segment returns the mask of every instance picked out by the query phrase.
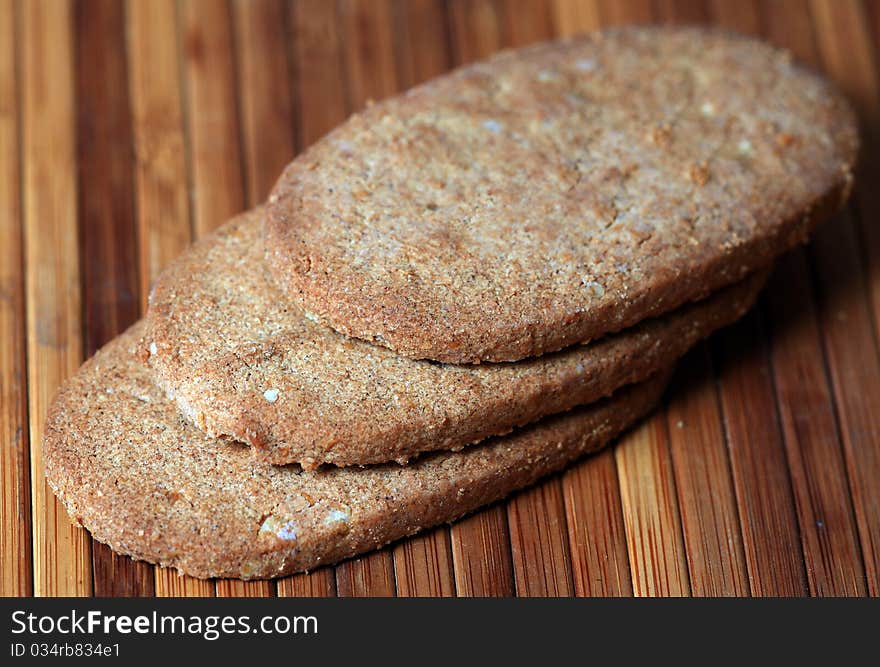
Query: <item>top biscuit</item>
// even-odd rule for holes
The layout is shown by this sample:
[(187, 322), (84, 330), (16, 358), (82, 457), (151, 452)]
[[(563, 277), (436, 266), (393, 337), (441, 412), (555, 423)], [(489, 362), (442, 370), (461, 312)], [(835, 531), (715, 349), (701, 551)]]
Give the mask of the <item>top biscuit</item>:
[(265, 242), (274, 278), (313, 318), (341, 332), (389, 347), (400, 355), (456, 363), (517, 360), (593, 339), (669, 310), (737, 280), (805, 237), (814, 225), (837, 209), (848, 194), (858, 143), (856, 123), (849, 105), (827, 82), (792, 63), (789, 54), (757, 41), (714, 30), (690, 28), (624, 28), (504, 53), (456, 71), (358, 113), (287, 166), (270, 198)]

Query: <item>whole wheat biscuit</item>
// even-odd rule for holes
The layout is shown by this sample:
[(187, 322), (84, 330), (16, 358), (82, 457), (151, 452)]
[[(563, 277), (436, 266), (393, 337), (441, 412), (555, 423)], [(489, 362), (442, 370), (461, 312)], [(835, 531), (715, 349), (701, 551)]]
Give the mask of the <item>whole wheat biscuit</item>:
[(665, 374), (600, 403), (546, 421), (522, 431), (458, 453), (431, 454), (405, 467), (394, 464), (364, 468), (330, 468), (307, 472), (296, 466), (276, 466), (255, 460), (244, 446), (229, 440), (210, 438), (187, 423), (151, 379), (149, 370), (134, 358), (133, 349), (142, 331), (137, 324), (90, 359), (64, 387), (51, 407), (43, 443), (47, 480), (74, 518), (116, 551), (200, 577), (260, 578), (278, 576), (336, 561), (460, 516), (526, 485), (607, 442), (652, 407), (665, 385)]
[(297, 462), (310, 469), (321, 463), (345, 465), (403, 461), (422, 451), (459, 448), (534, 420), (603, 398), (622, 385), (642, 380), (671, 364), (702, 337), (738, 318), (752, 303), (763, 282), (763, 274), (668, 315), (585, 346), (577, 346), (552, 355), (513, 364), (453, 366), (403, 358), (386, 349), (346, 337), (308, 320), (275, 290), (260, 268), (260, 209), (233, 220), (183, 254), (158, 279), (152, 291), (142, 350), (158, 381), (193, 423), (212, 435), (228, 435), (253, 445), (258, 456), (273, 463)]
[(827, 82), (792, 63), (789, 54), (760, 42), (713, 29), (644, 27), (618, 29), (502, 53), (359, 112), (292, 162), (276, 185), (269, 202), (266, 249), (276, 279), (313, 317), (341, 332), (386, 346), (403, 355), (455, 363), (517, 360), (593, 339), (672, 309), (737, 280), (804, 238), (813, 226), (836, 210), (849, 192), (858, 141), (855, 118), (846, 100)]

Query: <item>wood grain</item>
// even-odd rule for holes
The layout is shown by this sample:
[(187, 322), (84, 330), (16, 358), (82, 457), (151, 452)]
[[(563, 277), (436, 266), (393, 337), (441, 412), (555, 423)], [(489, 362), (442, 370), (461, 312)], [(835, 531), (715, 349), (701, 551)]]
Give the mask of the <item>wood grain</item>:
[(690, 591), (678, 506), (675, 501), (676, 495), (664, 413), (657, 412), (634, 430), (622, 438), (615, 448), (615, 453), (634, 592), (636, 596), (687, 596)]
[(457, 66), (484, 58), (501, 49), (505, 43), (503, 10), (501, 0), (451, 0), (448, 4), (453, 57)]
[(566, 36), (598, 29), (604, 24), (600, 12), (599, 2), (592, 0), (554, 0), (552, 6), (553, 21), (556, 33), (561, 36)]
[(657, 0), (656, 19), (663, 23), (684, 24), (703, 24), (709, 22), (709, 9), (706, 0)]
[(450, 32), (449, 19), (442, 0), (397, 0), (394, 6), (394, 26), (396, 34), (395, 44), (398, 79), (401, 87), (409, 88), (445, 72), (452, 67), (452, 56), (450, 50)]
[[(876, 182), (880, 169), (880, 80), (878, 37), (880, 24), (880, 14), (876, 2), (870, 1), (866, 3), (844, 0), (840, 2), (811, 2), (809, 7), (813, 25), (822, 27), (812, 33), (822, 66), (843, 90), (854, 105), (860, 117), (862, 149), (856, 180), (864, 184)], [(865, 261), (868, 294), (873, 314), (875, 329), (880, 329), (880, 232), (873, 220), (880, 207), (880, 193), (873, 187), (856, 188), (853, 199), (859, 233), (859, 250)], [(871, 31), (871, 10), (873, 10), (873, 35)]]
[(292, 106), (293, 83), (286, 31), (286, 8), (282, 0), (234, 0), (235, 33), (240, 63), (238, 94), (241, 104), (244, 163), (247, 176), (246, 198), (247, 206), (252, 207), (264, 200), (286, 164), (292, 159), (296, 151), (295, 125)]
[(29, 454), (28, 450), (27, 397), (25, 348), (24, 275), (21, 220), (20, 181), (20, 121), (18, 103), (18, 59), (15, 35), (16, 17), (12, 0), (0, 0), (0, 155), (5, 156), (0, 162), (0, 250), (0, 341), (4, 341), (0, 348), (0, 554), (0, 596), (27, 596), (32, 594), (32, 585)]
[(456, 595), (452, 564), (453, 560), (448, 527), (442, 526), (424, 534), (403, 541), (393, 548), (394, 565), (397, 594), (401, 596), (436, 597), (448, 597)]
[[(880, 487), (880, 412), (875, 401), (880, 394), (880, 360), (877, 349), (880, 320), (880, 235), (876, 223), (880, 202), (875, 189), (866, 184), (875, 183), (880, 171), (880, 80), (865, 13), (861, 4), (845, 2), (833, 5), (812, 4), (816, 20), (826, 28), (818, 33), (818, 41), (822, 62), (827, 72), (839, 82), (855, 104), (862, 121), (864, 153), (857, 179), (866, 186), (859, 189), (854, 199), (861, 236), (833, 235), (829, 229), (819, 241), (832, 240), (841, 245), (818, 255), (822, 286), (825, 342), (848, 472), (849, 488), (860, 536), (860, 543), (868, 590), (872, 596), (880, 596)], [(863, 264), (849, 265), (849, 258), (863, 259)]]
[[(838, 432), (828, 391), (825, 362), (834, 368), (835, 360), (825, 356), (807, 311), (800, 347), (787, 340), (772, 346), (777, 393), (789, 392), (781, 400), (780, 410), (783, 420), (788, 460), (799, 518), (808, 578), (813, 595), (856, 595), (865, 593), (864, 567), (861, 562), (857, 531)], [(839, 308), (841, 299), (864, 299), (856, 285), (861, 279), (861, 264), (856, 250), (846, 244), (853, 233), (851, 222), (844, 214), (815, 232), (809, 253), (819, 260), (813, 264), (819, 283), (828, 287), (830, 280), (846, 279), (850, 287), (835, 296)], [(811, 31), (801, 29), (795, 41), (783, 27), (779, 14), (768, 15), (768, 32), (774, 40), (789, 48), (801, 60), (814, 66), (820, 64)], [(876, 346), (869, 326), (867, 333), (864, 327), (849, 329), (857, 345), (868, 345), (867, 350), (873, 350), (876, 369)], [(778, 299), (772, 313), (784, 314), (793, 297), (789, 293), (785, 303)], [(795, 294), (810, 293), (809, 283), (802, 279)], [(801, 16), (809, 16), (808, 7), (801, 6)], [(842, 261), (843, 274), (832, 265)], [(826, 315), (824, 324), (826, 329), (832, 323)], [(803, 411), (806, 405), (813, 405), (815, 410)], [(820, 317), (824, 300), (819, 299)], [(809, 304), (801, 303), (805, 311)]]
[(336, 567), (336, 592), (339, 597), (394, 597), (396, 592), (394, 566), (392, 556), (388, 548), (359, 557), (345, 561)]
[(517, 595), (522, 597), (539, 596), (572, 596), (574, 591), (567, 525), (561, 485), (558, 478), (554, 477), (534, 488), (523, 491), (510, 498), (507, 505), (512, 559)]
[(127, 55), (134, 148), (136, 207), (138, 235), (141, 310), (145, 312), (150, 286), (160, 271), (190, 243), (192, 237), (189, 212), (186, 160), (176, 19), (174, 0), (128, 0), (126, 10)]
[[(863, 0), (743, 0), (270, 0), (0, 0), (0, 152), (0, 320), (0, 520), (0, 593), (106, 595), (685, 595), (880, 595), (880, 353), (880, 244), (878, 188), (868, 187), (880, 172), (880, 6)], [(847, 93), (861, 116), (864, 150), (851, 207), (818, 233), (813, 244), (782, 259), (757, 310), (684, 359), (663, 407), (614, 449), (592, 457), (537, 486), (460, 521), (341, 564), (269, 583), (203, 582), (115, 556), (72, 526), (43, 481), (39, 442), (46, 410), (58, 385), (82, 360), (143, 312), (151, 282), (191, 241), (264, 198), (286, 162), (362, 106), (501, 48), (613, 24), (654, 22), (708, 22), (769, 38), (830, 75)]]
[(279, 597), (336, 597), (336, 582), (335, 571), (333, 567), (323, 567), (307, 573), (302, 573), (277, 580), (276, 593)]
[(679, 370), (669, 391), (670, 401), (667, 412), (667, 427), (682, 523), (683, 535), (692, 595), (697, 596), (748, 596), (750, 591), (740, 528), (723, 426), (715, 389), (715, 380), (707, 346), (702, 344), (680, 363)]
[(633, 596), (632, 581), (614, 452), (610, 450), (592, 456), (563, 474), (563, 489), (569, 535), (568, 540), (572, 555), (572, 566), (575, 594), (579, 596)]
[(245, 204), (238, 102), (236, 91), (236, 67), (232, 42), (232, 20), (227, 3), (213, 0), (189, 0), (181, 4), (182, 50), (185, 98), (185, 110), (190, 154), (189, 164), (192, 175), (192, 203), (195, 237), (199, 238), (243, 210)]
[(725, 430), (751, 592), (755, 596), (799, 596), (807, 594), (807, 587), (797, 519), (771, 373), (766, 357), (767, 352), (757, 316), (753, 313), (716, 336), (717, 367), (719, 394), (725, 418)]
[(294, 50), (293, 63), (296, 91), (299, 149), (307, 147), (345, 119), (349, 113), (342, 56), (341, 36), (339, 32), (340, 21), (336, 4), (322, 0), (299, 0), (290, 6), (289, 19), (290, 41)]
[(496, 505), (452, 524), (450, 531), (456, 590), (460, 597), (505, 597), (514, 595), (515, 588), (507, 516), (503, 505)]
[(552, 39), (555, 33), (555, 24), (552, 14), (547, 11), (548, 7), (546, 0), (502, 0), (501, 9), (505, 22), (506, 46), (516, 48), (540, 41)]
[(395, 94), (399, 89), (393, 52), (392, 7), (390, 0), (341, 0), (340, 5), (340, 18), (344, 35), (343, 44), (344, 65), (347, 74), (349, 111), (358, 111), (373, 102)]
[(25, 285), (33, 544), (33, 586), (36, 595), (89, 595), (92, 591), (90, 538), (84, 530), (74, 527), (44, 480), (40, 442), (48, 407), (59, 384), (76, 370), (82, 358), (82, 331), (79, 252), (77, 234), (77, 177), (75, 127), (73, 21), (71, 4), (64, 0), (37, 0), (20, 4), (22, 126), (23, 196), (23, 223), (26, 275)]
[(599, 0), (599, 9), (603, 25), (647, 24), (654, 21), (654, 8), (651, 0), (628, 0), (621, 2), (614, 0)]
[[(771, 303), (769, 322), (779, 330), (780, 324), (798, 322), (798, 326), (790, 328), (771, 344), (774, 380), (800, 522), (800, 529), (810, 581), (814, 589), (822, 588), (824, 594), (852, 595), (864, 593), (862, 569), (857, 565), (859, 558), (856, 530), (852, 520), (839, 441), (821, 348), (812, 315), (809, 280), (803, 272), (796, 270), (789, 276), (796, 279), (785, 284), (785, 295), (778, 281), (771, 283)], [(758, 8), (741, 2), (738, 15), (727, 16), (728, 25), (744, 32), (756, 33), (760, 19)], [(778, 20), (771, 17), (767, 22), (772, 32), (777, 32)], [(830, 565), (839, 562), (850, 562), (850, 567), (841, 569)], [(826, 555), (835, 549), (841, 552), (843, 560)], [(790, 292), (793, 287), (796, 296), (793, 300)], [(826, 522), (828, 513), (835, 519)], [(809, 34), (805, 28), (798, 34)]]

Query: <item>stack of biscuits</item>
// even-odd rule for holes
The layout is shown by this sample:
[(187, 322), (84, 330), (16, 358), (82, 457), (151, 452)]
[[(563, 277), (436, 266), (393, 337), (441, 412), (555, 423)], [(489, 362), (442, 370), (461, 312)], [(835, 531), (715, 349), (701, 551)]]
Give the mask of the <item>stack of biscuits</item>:
[(50, 411), (43, 447), (48, 481), (73, 518), (118, 552), (200, 577), (267, 578), (331, 563), (460, 516), (523, 487), (609, 442), (657, 403), (674, 362), (698, 341), (740, 317), (754, 302), (774, 257), (797, 243), (840, 206), (848, 194), (859, 137), (848, 104), (829, 84), (762, 42), (698, 28), (622, 28), (508, 52), (453, 72), (355, 115), (289, 164), (265, 204), (228, 222), (177, 259), (155, 282), (145, 318), (104, 347), (63, 386)]

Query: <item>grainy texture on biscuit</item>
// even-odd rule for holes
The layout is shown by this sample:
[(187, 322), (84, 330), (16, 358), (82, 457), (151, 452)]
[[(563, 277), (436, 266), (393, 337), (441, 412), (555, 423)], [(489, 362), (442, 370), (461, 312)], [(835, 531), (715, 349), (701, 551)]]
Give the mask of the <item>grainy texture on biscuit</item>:
[(279, 294), (261, 269), (260, 209), (237, 218), (189, 250), (165, 271), (154, 286), (141, 353), (155, 371), (157, 380), (194, 424), (212, 435), (228, 435), (253, 445), (257, 456), (274, 463), (299, 462), (309, 469), (321, 463), (347, 465), (402, 461), (425, 450), (456, 449), (543, 417), (600, 399), (626, 384), (639, 381), (670, 365), (702, 337), (740, 317), (752, 303), (763, 281), (763, 273), (673, 313), (584, 346), (577, 346), (552, 355), (511, 364), (453, 366), (403, 358), (386, 349), (346, 337), (304, 318), (300, 310)]
[(610, 399), (458, 453), (429, 455), (405, 467), (394, 464), (364, 468), (328, 468), (306, 473), (297, 466), (276, 466), (255, 460), (244, 446), (229, 440), (210, 438), (187, 423), (151, 379), (149, 371), (132, 354), (143, 327), (136, 325), (91, 358), (64, 387), (51, 407), (43, 443), (47, 479), (74, 518), (116, 551), (200, 577), (262, 578), (282, 575), (330, 563), (459, 516), (522, 487), (601, 446), (650, 409), (665, 385), (665, 374), (621, 392)]
[(545, 353), (627, 327), (734, 282), (807, 236), (811, 227), (835, 211), (848, 194), (858, 141), (855, 118), (847, 102), (826, 81), (792, 63), (789, 54), (757, 41), (708, 28), (622, 28), (503, 53), (435, 80), (357, 114), (290, 163), (269, 201), (266, 249), (276, 280), (317, 319), (344, 333), (379, 343), (407, 356), (451, 362), (508, 361)]

